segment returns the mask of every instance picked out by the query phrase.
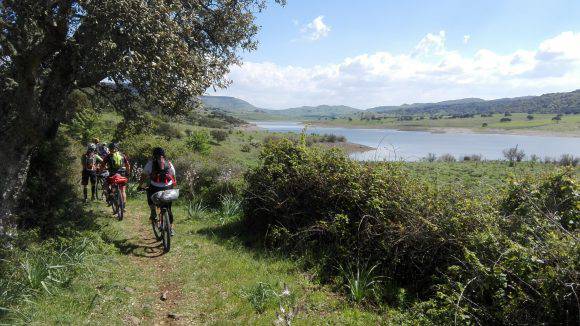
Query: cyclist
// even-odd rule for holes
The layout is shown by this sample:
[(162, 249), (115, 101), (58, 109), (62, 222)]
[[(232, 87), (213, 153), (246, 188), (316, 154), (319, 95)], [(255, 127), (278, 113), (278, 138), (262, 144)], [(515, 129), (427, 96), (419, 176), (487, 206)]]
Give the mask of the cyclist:
[[(130, 174), (130, 164), (128, 158), (123, 154), (119, 150), (119, 144), (114, 142), (109, 144), (109, 149), (110, 153), (107, 155), (101, 164), (101, 170), (108, 170), (110, 176), (117, 174), (126, 177)], [(126, 198), (125, 185), (120, 187), (122, 201), (126, 204)], [(109, 192), (111, 191), (110, 187), (107, 185)], [(124, 205), (121, 209), (125, 210)]]
[[(166, 159), (164, 149), (160, 147), (155, 147), (152, 152), (152, 158), (147, 163), (143, 169), (143, 172), (139, 181), (139, 187), (143, 189), (143, 184), (147, 178), (148, 179), (147, 200), (150, 210), (150, 218), (154, 219), (156, 215), (156, 208), (151, 198), (152, 195), (157, 192), (174, 188), (176, 184), (175, 169), (172, 163)], [(174, 236), (173, 221), (173, 216), (171, 208), (171, 203), (167, 203), (168, 211), (171, 227), (171, 235)]]
[(101, 157), (96, 153), (96, 145), (92, 143), (87, 146), (87, 150), (81, 157), (81, 161), (83, 169), (82, 172), (82, 179), (81, 183), (83, 187), (84, 202), (86, 203), (88, 194), (87, 187), (90, 179), (91, 187), (91, 200), (95, 200), (95, 195), (96, 173), (98, 163), (103, 161)]
[(102, 144), (98, 138), (94, 138), (93, 141), (93, 142), (96, 146), (98, 155), (104, 158), (105, 157), (109, 154), (109, 151), (107, 147), (107, 144), (103, 142)]

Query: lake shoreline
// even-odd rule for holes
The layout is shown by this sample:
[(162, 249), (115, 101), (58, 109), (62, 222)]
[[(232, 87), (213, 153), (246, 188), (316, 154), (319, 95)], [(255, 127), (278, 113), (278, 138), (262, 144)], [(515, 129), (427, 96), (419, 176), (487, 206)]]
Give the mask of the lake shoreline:
[[(336, 128), (361, 129), (375, 129), (382, 130), (380, 129), (402, 131), (421, 131), (435, 133), (460, 134), (503, 134), (510, 135), (531, 136), (554, 137), (569, 137), (580, 138), (580, 133), (544, 131), (528, 129), (522, 130), (511, 130), (492, 128), (484, 130), (466, 128), (444, 127), (427, 127), (401, 126), (396, 127), (382, 126), (372, 126), (342, 125), (344, 124), (338, 125), (307, 121), (295, 121), (300, 123), (319, 127)], [(252, 124), (260, 121), (251, 121)]]

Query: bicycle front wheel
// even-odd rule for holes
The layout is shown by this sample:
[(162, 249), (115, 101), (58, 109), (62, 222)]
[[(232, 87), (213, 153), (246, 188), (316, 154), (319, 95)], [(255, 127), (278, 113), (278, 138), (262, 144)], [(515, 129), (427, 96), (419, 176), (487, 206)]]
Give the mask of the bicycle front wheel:
[(97, 200), (101, 200), (102, 196), (102, 190), (101, 192), (102, 186), (102, 180), (98, 175), (96, 181), (94, 185), (95, 191), (95, 196)]
[(162, 216), (163, 220), (162, 230), (163, 248), (166, 253), (170, 250), (171, 240), (171, 225), (169, 220), (169, 216), (167, 211), (164, 211)]

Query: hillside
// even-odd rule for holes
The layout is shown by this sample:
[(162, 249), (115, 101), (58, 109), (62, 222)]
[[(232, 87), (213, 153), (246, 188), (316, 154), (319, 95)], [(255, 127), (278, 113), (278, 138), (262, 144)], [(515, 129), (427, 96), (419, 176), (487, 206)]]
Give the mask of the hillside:
[(333, 117), (351, 115), (355, 113), (360, 112), (360, 110), (347, 106), (340, 105), (336, 106), (324, 105), (317, 106), (305, 106), (286, 109), (280, 110), (270, 110), (269, 113), (292, 117), (314, 118), (323, 117)]
[(361, 110), (350, 107), (341, 105), (335, 106), (328, 105), (310, 106), (306, 106), (277, 110), (259, 108), (243, 100), (234, 97), (220, 96), (201, 96), (200, 99), (205, 108), (224, 111), (239, 118), (254, 120), (275, 119), (307, 119), (330, 118), (351, 115)]
[(421, 103), (405, 104), (398, 106), (380, 106), (362, 110), (342, 105), (334, 105), (304, 106), (278, 110), (259, 108), (243, 100), (234, 97), (218, 96), (203, 96), (199, 98), (206, 108), (225, 111), (239, 118), (253, 120), (285, 119), (302, 120), (310, 120), (331, 119), (350, 116), (362, 112), (376, 114), (383, 114), (399, 116), (404, 115), (456, 115), (467, 114), (514, 113), (556, 114), (575, 113), (580, 113), (580, 89), (572, 92), (546, 94), (539, 96), (529, 96), (491, 100), (485, 100), (478, 98), (469, 98), (445, 101), (434, 103)]
[(243, 100), (234, 97), (222, 96), (201, 96), (200, 99), (204, 107), (209, 108), (219, 109), (224, 111), (233, 113), (242, 112), (247, 112), (257, 110), (258, 108), (251, 104)]
[(481, 99), (474, 98), (446, 101), (435, 103), (418, 103), (409, 105), (395, 106), (381, 106), (368, 109), (367, 112), (380, 113), (385, 113), (399, 115), (406, 115), (427, 114), (431, 115), (444, 114), (478, 114), (501, 113), (509, 112), (514, 113), (575, 113), (580, 112), (580, 89), (572, 92), (546, 94), (539, 96), (531, 96), (512, 98), (506, 98), (486, 101)]

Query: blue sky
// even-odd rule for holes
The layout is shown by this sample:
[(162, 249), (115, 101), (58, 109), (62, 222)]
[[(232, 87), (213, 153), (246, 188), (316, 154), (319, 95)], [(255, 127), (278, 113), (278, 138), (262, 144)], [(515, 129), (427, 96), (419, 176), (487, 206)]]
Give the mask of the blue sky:
[(416, 102), (435, 101), (464, 97), (492, 98), (541, 94), (546, 92), (574, 90), (580, 87), (580, 0), (479, 1), (473, 0), (405, 1), (289, 0), (286, 7), (272, 5), (257, 17), (262, 28), (258, 36), (260, 46), (256, 52), (242, 54), (244, 65), (233, 68), (229, 76), (233, 83), (228, 89), (208, 94), (237, 96), (259, 106), (269, 108), (282, 108), (301, 105), (344, 104), (360, 108)]

